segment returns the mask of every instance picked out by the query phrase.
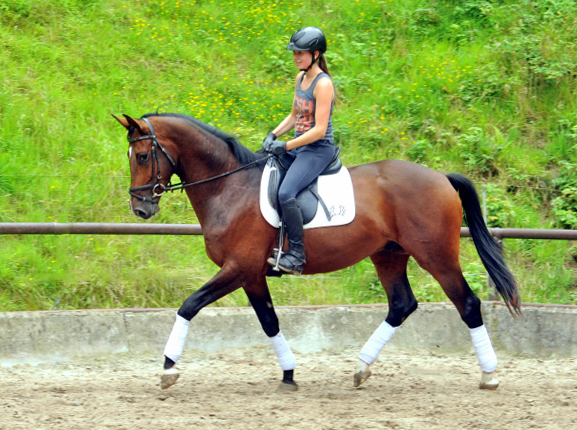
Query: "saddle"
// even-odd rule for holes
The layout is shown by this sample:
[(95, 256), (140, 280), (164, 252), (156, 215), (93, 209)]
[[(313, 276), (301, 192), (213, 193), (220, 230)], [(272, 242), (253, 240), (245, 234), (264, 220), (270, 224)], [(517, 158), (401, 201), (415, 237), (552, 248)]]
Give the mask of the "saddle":
[[(318, 184), (319, 178), (317, 178), (306, 188), (299, 193), (296, 198), (299, 206), (303, 215), (303, 224), (307, 224), (315, 218), (319, 204), (323, 209), (329, 222), (332, 217), (331, 213), (320, 195), (318, 191)], [(274, 157), (269, 160), (271, 164), (271, 171), (268, 186), (268, 200), (270, 205), (280, 214), (281, 210), (278, 198), (278, 190), (287, 172), (287, 167), (286, 169), (279, 157)], [(333, 158), (325, 170), (319, 176), (327, 176), (339, 173), (342, 167), (342, 163), (339, 157), (340, 147), (337, 147)]]

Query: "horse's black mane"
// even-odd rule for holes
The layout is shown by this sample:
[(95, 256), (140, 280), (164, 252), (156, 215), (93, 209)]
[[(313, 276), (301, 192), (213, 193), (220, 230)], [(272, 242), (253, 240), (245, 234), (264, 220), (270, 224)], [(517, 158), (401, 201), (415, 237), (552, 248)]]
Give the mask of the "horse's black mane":
[(205, 131), (217, 137), (226, 142), (234, 156), (241, 165), (247, 164), (258, 160), (265, 157), (266, 154), (259, 152), (255, 153), (244, 146), (235, 138), (233, 136), (229, 135), (213, 126), (206, 124), (195, 118), (184, 114), (170, 113), (148, 113), (143, 116), (143, 118), (154, 116), (180, 118), (190, 122)]

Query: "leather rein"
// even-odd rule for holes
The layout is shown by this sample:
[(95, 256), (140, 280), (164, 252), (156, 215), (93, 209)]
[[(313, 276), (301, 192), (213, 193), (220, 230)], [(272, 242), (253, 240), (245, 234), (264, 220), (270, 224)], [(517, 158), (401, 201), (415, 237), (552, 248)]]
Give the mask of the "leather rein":
[[(183, 190), (189, 187), (206, 183), (231, 175), (241, 170), (252, 167), (262, 161), (266, 161), (275, 155), (270, 154), (265, 157), (241, 166), (231, 171), (219, 175), (195, 182), (187, 183), (181, 182), (177, 184), (172, 184), (169, 182), (166, 186), (162, 184), (161, 180), (162, 176), (160, 166), (158, 148), (165, 155), (171, 164), (174, 172), (179, 176), (176, 172), (176, 164), (173, 159), (164, 147), (160, 143), (155, 135), (153, 127), (148, 118), (142, 118), (146, 123), (150, 130), (150, 134), (133, 138), (128, 137), (129, 144), (143, 140), (152, 139), (152, 147), (153, 163), (152, 167), (153, 175), (156, 167), (156, 182), (154, 182), (154, 176), (152, 183), (142, 186), (129, 188), (129, 194), (134, 197), (144, 202), (157, 203), (159, 199), (165, 191), (170, 191)], [(150, 199), (135, 192), (145, 190), (152, 189), (152, 198)]]

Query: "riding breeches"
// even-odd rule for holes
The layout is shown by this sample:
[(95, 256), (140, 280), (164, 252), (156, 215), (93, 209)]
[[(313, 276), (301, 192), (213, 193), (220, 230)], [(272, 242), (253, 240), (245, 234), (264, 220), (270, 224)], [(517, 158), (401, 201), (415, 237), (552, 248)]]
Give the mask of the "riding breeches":
[(282, 164), (286, 166), (290, 165), (278, 193), (279, 202), (281, 206), (289, 200), (297, 197), (298, 193), (310, 185), (331, 162), (335, 153), (335, 145), (320, 141), (300, 147), (283, 154), (282, 159)]

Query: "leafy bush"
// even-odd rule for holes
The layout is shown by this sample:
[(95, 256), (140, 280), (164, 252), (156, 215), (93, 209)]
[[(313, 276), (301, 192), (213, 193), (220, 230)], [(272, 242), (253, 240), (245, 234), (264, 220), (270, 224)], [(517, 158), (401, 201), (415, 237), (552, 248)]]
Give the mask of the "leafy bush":
[(493, 10), (493, 6), (490, 2), (479, 0), (460, 0), (450, 3), (443, 3), (435, 5), (427, 4), (428, 7), (418, 7), (413, 10), (410, 16), (412, 35), (417, 36), (436, 36), (442, 39), (447, 39), (452, 40), (459, 44), (464, 44), (472, 41), (480, 34), (482, 29), (491, 25), (491, 14)]
[(560, 176), (552, 181), (559, 195), (553, 199), (551, 203), (552, 207), (551, 212), (562, 227), (573, 229), (577, 228), (577, 164), (563, 161), (559, 162), (560, 172)]
[(511, 201), (501, 187), (494, 184), (488, 183), (486, 186), (487, 223), (489, 227), (503, 228), (510, 227), (514, 214), (515, 209)]
[(554, 84), (565, 78), (571, 78), (577, 66), (576, 48), (577, 44), (577, 36), (574, 31), (566, 32), (565, 26), (577, 13), (577, 4), (570, 0), (542, 0), (533, 2), (530, 8), (521, 4), (515, 4), (505, 7), (503, 14), (507, 9), (513, 19), (508, 31), (513, 37), (508, 37), (495, 44), (495, 52), (501, 56), (511, 75), (521, 72), (526, 75), (533, 85), (546, 84)]
[(460, 135), (456, 146), (459, 151), (464, 163), (471, 171), (485, 177), (497, 174), (497, 168), (496, 164), (498, 155), (503, 151), (502, 145), (494, 144), (481, 127), (470, 127), (467, 133)]
[(518, 84), (518, 76), (505, 76), (495, 63), (488, 63), (475, 69), (472, 75), (464, 77), (460, 82), (457, 93), (459, 98), (466, 103), (472, 103), (484, 100), (490, 100), (504, 97), (510, 91), (511, 87)]
[(431, 143), (425, 139), (415, 141), (412, 146), (408, 149), (407, 153), (411, 161), (418, 162), (424, 162), (426, 159), (427, 153), (432, 147)]

